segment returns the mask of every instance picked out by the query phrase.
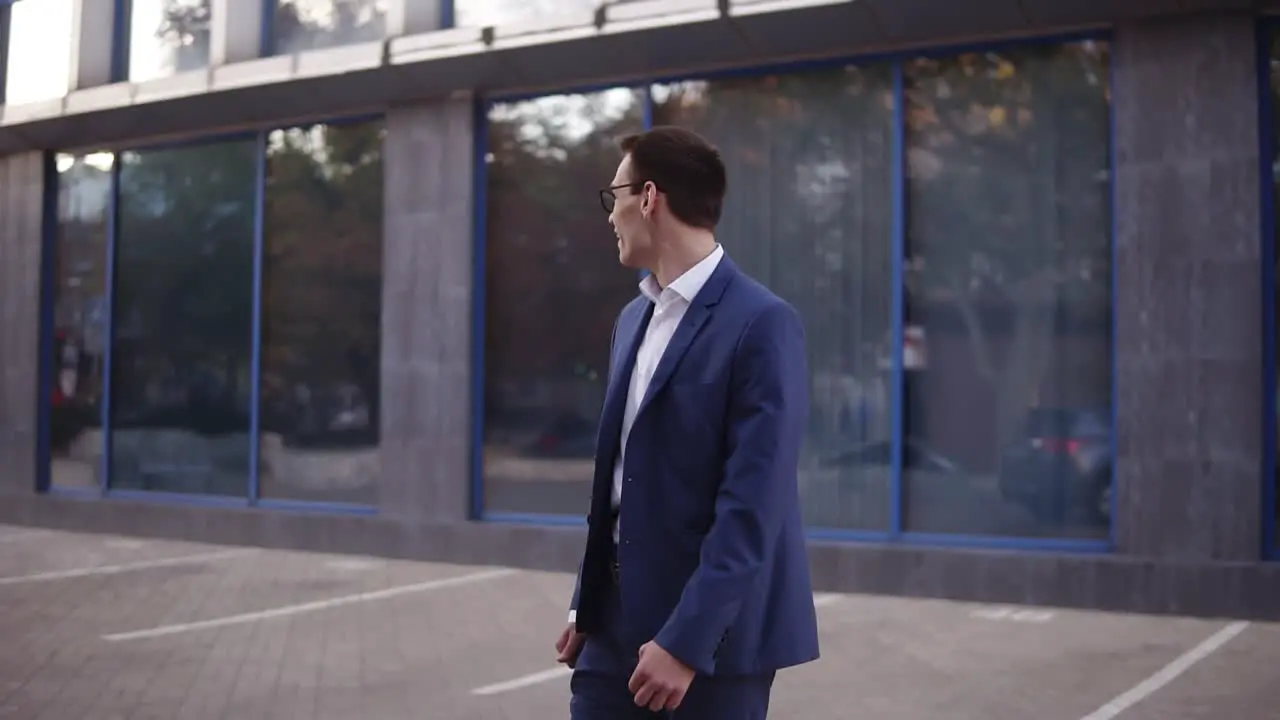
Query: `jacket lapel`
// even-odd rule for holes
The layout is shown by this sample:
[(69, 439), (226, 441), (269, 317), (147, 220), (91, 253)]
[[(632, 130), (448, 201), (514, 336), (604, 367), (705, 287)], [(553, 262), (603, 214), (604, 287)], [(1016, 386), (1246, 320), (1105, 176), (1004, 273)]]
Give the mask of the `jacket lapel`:
[(681, 321), (662, 356), (637, 413), (637, 417), (642, 414), (655, 396), (668, 383), (679, 364), (711, 316), (713, 307), (719, 302), (736, 269), (726, 255), (694, 299)]
[(620, 322), (618, 329), (618, 338), (622, 343), (616, 366), (611, 369), (596, 445), (597, 449), (597, 472), (602, 462), (606, 468), (611, 468), (618, 447), (627, 396), (639, 348), (654, 309), (653, 303), (647, 302), (636, 312), (628, 313)]

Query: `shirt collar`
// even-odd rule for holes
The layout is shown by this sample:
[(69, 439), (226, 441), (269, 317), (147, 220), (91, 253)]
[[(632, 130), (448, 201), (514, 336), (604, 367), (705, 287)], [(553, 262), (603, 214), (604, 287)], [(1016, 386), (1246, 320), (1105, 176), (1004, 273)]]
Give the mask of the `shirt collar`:
[(724, 250), (718, 242), (712, 252), (706, 257), (673, 281), (665, 289), (660, 287), (653, 273), (646, 274), (639, 287), (642, 294), (656, 304), (671, 300), (673, 295), (691, 303), (714, 272), (724, 255)]

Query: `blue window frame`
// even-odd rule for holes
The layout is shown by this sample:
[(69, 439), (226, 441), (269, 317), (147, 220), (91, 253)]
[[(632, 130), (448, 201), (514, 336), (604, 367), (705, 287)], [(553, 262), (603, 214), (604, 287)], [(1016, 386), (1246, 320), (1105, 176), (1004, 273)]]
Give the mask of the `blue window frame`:
[(1259, 23), (1258, 41), (1259, 141), (1259, 175), (1262, 194), (1260, 199), (1262, 230), (1263, 346), (1264, 354), (1263, 371), (1263, 438), (1262, 535), (1261, 540), (1263, 557), (1280, 560), (1280, 461), (1277, 456), (1280, 451), (1280, 419), (1276, 416), (1280, 411), (1280, 381), (1280, 344), (1277, 307), (1280, 303), (1280, 274), (1276, 265), (1280, 260), (1280, 225), (1275, 214), (1280, 201), (1280, 116), (1276, 108), (1280, 99), (1280, 24), (1274, 18)]
[[(810, 522), (812, 537), (897, 543), (1107, 552), (1113, 547), (1111, 460), (1115, 454), (1113, 391), (1114, 185), (1111, 183), (1115, 149), (1111, 145), (1109, 34), (1088, 34), (923, 52), (763, 67), (688, 78), (658, 78), (641, 91), (643, 127), (675, 121), (698, 129), (698, 119), (664, 105), (663, 95), (689, 82), (704, 87), (714, 83), (722, 94), (738, 97), (737, 111), (722, 110), (722, 115), (757, 117), (750, 105), (752, 79), (767, 76), (773, 85), (791, 85), (784, 104), (792, 111), (846, 82), (860, 88), (872, 82), (890, 109), (885, 136), (847, 139), (858, 144), (863, 163), (883, 144), (882, 176), (861, 179), (884, 183), (887, 209), (879, 255), (864, 255), (862, 261), (881, 256), (889, 266), (889, 296), (882, 307), (858, 322), (869, 340), (876, 332), (887, 332), (887, 435), (883, 443), (886, 466), (882, 517), (853, 522)], [(1054, 237), (1083, 237), (1080, 255), (1070, 269), (1092, 274), (1088, 286), (1056, 293), (1031, 307), (1034, 311), (980, 307), (936, 319), (913, 320), (921, 305), (905, 288), (910, 274), (918, 270), (920, 248), (934, 232), (929, 224), (964, 221), (963, 213), (947, 221), (945, 197), (933, 197), (921, 185), (933, 161), (922, 152), (916, 122), (937, 108), (920, 106), (962, 91), (963, 78), (969, 74), (1007, 79), (1009, 72), (1030, 77), (1049, 77), (1055, 49), (1070, 46), (1076, 54), (1057, 67), (1083, 68), (1078, 82), (1066, 91), (1075, 95), (1054, 98), (1054, 91), (1038, 95), (1022, 85), (1016, 92), (1034, 106), (1011, 104), (973, 122), (998, 123), (1006, 134), (1033, 123), (1036, 117), (1065, 115), (1086, 126), (1079, 136), (1067, 137), (1074, 126), (1050, 128), (1037, 141), (1055, 146), (1058, 189), (1075, 193), (1088, 215), (1085, 226), (1061, 218), (1045, 232)], [(917, 439), (906, 435), (940, 423), (951, 430), (932, 431), (955, 450), (973, 450), (973, 441), (957, 439), (954, 422), (940, 420), (921, 426), (917, 418), (937, 412), (939, 390), (927, 382), (921, 386), (908, 366), (923, 323), (931, 336), (946, 336), (946, 327), (962, 328), (977, 315), (990, 336), (1012, 323), (1043, 316), (1070, 348), (1041, 363), (1047, 379), (1028, 392), (1038, 398), (1029, 405), (1010, 403), (999, 422), (1005, 435), (984, 441), (983, 451), (955, 463), (996, 467), (1002, 462), (997, 456), (1016, 445), (1038, 448), (1035, 463), (1047, 462), (1044, 455), (1071, 457), (1090, 490), (1071, 500), (1065, 492), (1023, 498), (1008, 503), (1031, 513), (1056, 513), (1027, 532), (979, 523), (929, 521), (927, 510), (920, 514), (922, 492), (936, 505), (946, 487), (932, 490), (911, 465), (926, 456), (916, 449)], [(490, 442), (494, 392), (509, 393), (509, 384), (493, 387), (485, 379), (498, 359), (485, 339), (501, 298), (489, 286), (501, 275), (485, 263), (493, 256), (493, 243), (511, 243), (493, 224), (494, 167), (507, 147), (493, 147), (495, 141), (510, 145), (509, 127), (497, 136), (491, 128), (496, 108), (503, 122), (511, 106), (547, 95), (494, 96), (477, 103), (473, 515), (476, 519), (534, 524), (582, 524), (587, 494), (576, 491), (577, 505), (563, 499), (546, 507), (513, 507), (507, 500), (494, 504), (486, 484), (486, 461), (493, 462), (485, 443), (506, 442), (506, 435), (517, 435), (502, 427), (503, 440)], [(994, 143), (971, 153), (1001, 152), (1014, 175), (1019, 165), (1035, 161), (1013, 143)], [(795, 304), (805, 303), (783, 267), (770, 284)], [(725, 141), (748, 150), (749, 138), (725, 140), (730, 127), (709, 125), (706, 134), (727, 154)], [(767, 145), (763, 156), (774, 163), (810, 149)], [(841, 68), (885, 68), (878, 79), (840, 77)], [(1004, 249), (1002, 273), (1013, 272), (1030, 259)], [(955, 260), (956, 267), (992, 262), (980, 249)], [(1044, 471), (1054, 488), (1068, 487), (1058, 464)], [(564, 98), (621, 89), (597, 86), (566, 91)], [(804, 175), (806, 167), (770, 164), (772, 172)], [(741, 263), (756, 251), (731, 243), (729, 251)], [(1007, 231), (994, 225), (963, 230), (971, 236)], [(960, 125), (931, 142), (946, 142), (945, 136), (964, 136)], [(1079, 513), (1088, 519), (1071, 526), (1064, 513)], [(943, 122), (967, 122), (956, 109)], [(937, 339), (939, 355), (961, 349), (940, 347), (947, 341)], [(766, 138), (797, 134), (776, 128)], [(987, 484), (1001, 484), (997, 474), (981, 478)], [(841, 117), (816, 119), (840, 127)], [(963, 384), (964, 373), (954, 376), (951, 387)], [(1034, 215), (1034, 201), (1018, 211)], [(1032, 200), (1045, 204), (1055, 190)], [(940, 202), (943, 215), (921, 216), (919, 212), (938, 212)], [(936, 462), (943, 469), (953, 461), (946, 457)], [(543, 142), (531, 126), (529, 140)], [(998, 405), (996, 400), (980, 399), (977, 404)], [(729, 168), (734, 177), (743, 177), (742, 169)], [(750, 268), (757, 278), (768, 269)], [(965, 163), (964, 157), (950, 157), (952, 163)], [(1074, 116), (1075, 103), (1087, 106)], [(825, 299), (809, 298), (815, 308)], [(876, 317), (885, 330), (874, 331)], [(828, 168), (836, 177), (847, 171)]]
[(114, 0), (112, 36), (112, 47), (110, 75), (112, 82), (122, 82), (128, 80), (129, 74), (129, 64), (131, 25), (130, 0)]
[[(377, 392), (377, 322), (370, 336), (367, 314), (378, 314), (381, 300), (381, 118), (365, 117), (207, 139), (198, 142), (76, 155), (48, 154), (44, 235), (39, 489), (64, 494), (182, 503), (360, 513), (376, 512), (370, 478), (333, 477), (335, 467), (362, 464), (333, 462), (332, 451), (364, 453), (377, 446), (377, 404), (359, 399)], [(329, 265), (313, 254), (306, 263), (283, 268), (269, 257), (288, 252), (302, 235), (313, 243), (324, 231), (297, 226), (299, 204), (323, 207), (324, 227), (335, 227)], [(298, 273), (338, 277), (343, 292), (292, 303), (290, 292), (314, 283)], [(165, 243), (176, 236), (168, 222), (202, 229), (187, 242)], [(195, 454), (209, 461), (195, 470), (174, 460)], [(194, 323), (204, 330), (189, 338), (180, 327)], [(339, 358), (315, 349), (340, 344)], [(307, 309), (316, 309), (334, 323), (317, 322)], [(327, 454), (318, 461), (306, 455), (317, 448)], [(149, 309), (168, 304), (172, 312)]]

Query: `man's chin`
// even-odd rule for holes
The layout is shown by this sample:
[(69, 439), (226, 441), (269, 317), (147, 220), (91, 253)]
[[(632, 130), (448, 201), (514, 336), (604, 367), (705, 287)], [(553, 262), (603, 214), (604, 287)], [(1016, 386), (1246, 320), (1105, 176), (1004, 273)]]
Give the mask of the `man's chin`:
[(634, 260), (631, 254), (624, 248), (620, 246), (618, 253), (619, 262), (622, 266), (630, 268), (635, 268)]

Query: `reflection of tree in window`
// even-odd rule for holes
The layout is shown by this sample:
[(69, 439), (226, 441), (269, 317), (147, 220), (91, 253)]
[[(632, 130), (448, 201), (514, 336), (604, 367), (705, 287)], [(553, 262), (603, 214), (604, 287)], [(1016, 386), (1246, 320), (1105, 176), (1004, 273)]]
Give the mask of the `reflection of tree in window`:
[(487, 509), (523, 512), (580, 513), (589, 491), (594, 423), (603, 399), (611, 333), (617, 313), (637, 292), (637, 275), (618, 265), (616, 241), (596, 194), (612, 180), (620, 159), (617, 138), (643, 128), (641, 95), (631, 89), (615, 89), (595, 94), (555, 96), (492, 106), (488, 121), (485, 362), (485, 495)]
[(207, 66), (210, 58), (211, 0), (133, 0), (131, 17), (133, 25), (129, 65), (129, 72), (131, 80), (142, 81), (171, 74), (201, 69)]
[(112, 482), (116, 487), (237, 495), (247, 493), (255, 179), (255, 142), (247, 140), (179, 148), (121, 153), (112, 376)]
[(50, 481), (56, 487), (96, 488), (103, 441), (101, 434), (101, 404), (105, 358), (106, 257), (113, 157), (110, 153), (93, 153), (81, 156), (57, 155), (58, 218), (53, 261), (55, 266), (52, 363), (46, 397), (49, 403)]
[[(888, 366), (879, 362), (890, 336), (892, 290), (892, 84), (888, 65), (840, 67), (810, 72), (654, 86), (655, 122), (686, 126), (706, 136), (721, 149), (729, 174), (728, 193), (717, 237), (737, 264), (794, 305), (805, 321), (813, 393), (802, 480), (807, 521), (823, 527), (888, 529), (890, 475), (887, 463), (846, 463), (849, 452), (867, 445), (886, 447), (891, 437)], [(870, 455), (890, 455), (883, 449)]]
[[(619, 136), (639, 129), (641, 106), (630, 89), (585, 96), (559, 96), (494, 107), (489, 118), (491, 195), (490, 234), (501, 251), (490, 253), (490, 273), (501, 275), (490, 291), (503, 297), (495, 300), (490, 339), (500, 349), (491, 356), (504, 368), (498, 374), (510, 379), (526, 374), (532, 378), (586, 364), (595, 377), (603, 376), (611, 319), (636, 290), (633, 282), (622, 296), (609, 278), (627, 274), (617, 267), (616, 244), (594, 193), (612, 178), (620, 157), (615, 144)], [(500, 350), (511, 345), (511, 354)]]
[[(1105, 499), (1110, 482), (1109, 428), (1081, 436), (1083, 419), (1111, 417), (1111, 268), (1108, 49), (1105, 43), (1084, 42), (907, 62), (908, 238), (905, 270), (907, 323), (926, 344), (924, 367), (907, 373), (906, 398), (907, 436), (965, 467), (969, 484), (935, 482), (909, 472), (907, 527), (919, 531), (1096, 538), (1107, 531)], [(1061, 418), (1048, 430), (1038, 418)]]
[(385, 35), (385, 18), (388, 0), (279, 0), (274, 18), (275, 53), (281, 54), (381, 40)]
[[(995, 449), (1007, 444), (1021, 423), (1025, 408), (1042, 403), (1105, 408), (1109, 403), (1107, 310), (1110, 296), (1108, 134), (1106, 45), (1087, 44), (1019, 52), (1017, 56), (970, 54), (944, 60), (920, 60), (908, 65), (911, 198), (908, 279), (909, 306), (917, 317), (952, 311), (966, 331), (976, 372), (996, 392)], [(1103, 343), (1081, 353), (1057, 344), (1061, 334), (1085, 332)]]
[(261, 397), (261, 481), (263, 497), (373, 504), (378, 470), (382, 272), (383, 127), (381, 121), (345, 125), (319, 125), (276, 131), (268, 136), (268, 170), (265, 203)]

